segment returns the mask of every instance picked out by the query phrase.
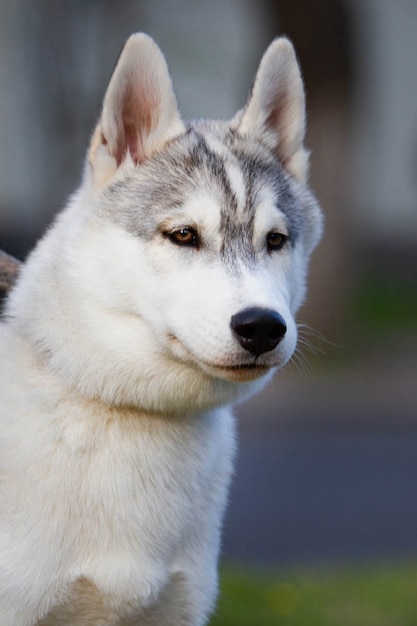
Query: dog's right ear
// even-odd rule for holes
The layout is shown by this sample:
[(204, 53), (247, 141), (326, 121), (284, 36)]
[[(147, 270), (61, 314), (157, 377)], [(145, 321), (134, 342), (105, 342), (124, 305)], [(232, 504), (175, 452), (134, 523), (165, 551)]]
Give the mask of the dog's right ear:
[(95, 184), (99, 187), (104, 186), (113, 176), (122, 164), (128, 162), (134, 165), (141, 163), (159, 149), (170, 139), (183, 132), (185, 128), (179, 113), (167, 65), (164, 56), (153, 40), (147, 35), (141, 33), (132, 35), (125, 44), (111, 79), (104, 99), (101, 117), (93, 136), (90, 147), (89, 158)]

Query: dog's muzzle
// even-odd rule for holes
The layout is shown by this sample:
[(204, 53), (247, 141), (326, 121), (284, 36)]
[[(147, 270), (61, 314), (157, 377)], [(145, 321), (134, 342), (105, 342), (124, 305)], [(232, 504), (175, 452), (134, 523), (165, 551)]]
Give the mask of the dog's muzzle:
[(265, 353), (273, 350), (280, 342), (283, 338), (287, 330), (286, 323), (280, 314), (274, 310), (258, 307), (251, 307), (244, 310), (231, 317), (230, 325), (236, 337), (243, 348), (257, 357)]

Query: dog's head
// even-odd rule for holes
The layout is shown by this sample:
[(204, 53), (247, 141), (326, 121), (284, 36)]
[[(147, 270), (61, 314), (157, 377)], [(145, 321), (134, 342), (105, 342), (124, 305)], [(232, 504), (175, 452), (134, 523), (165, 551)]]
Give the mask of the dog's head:
[(298, 338), (294, 316), (304, 297), (307, 261), (321, 233), (321, 213), (306, 185), (308, 155), (303, 146), (305, 119), (303, 86), (293, 48), (285, 38), (274, 41), (263, 56), (247, 106), (229, 123), (201, 121), (188, 125), (181, 120), (163, 54), (152, 40), (143, 34), (130, 37), (119, 59), (104, 100), (102, 113), (90, 146), (84, 184), (73, 203), (72, 213), (83, 226), (71, 229), (71, 267), (85, 303), (77, 318), (91, 330), (83, 334), (90, 353), (76, 382), (92, 394), (94, 374), (87, 375), (92, 352), (97, 352), (96, 377), (101, 376), (100, 391), (95, 394), (117, 403), (139, 404), (146, 409), (172, 411), (207, 407), (248, 395), (291, 358)]

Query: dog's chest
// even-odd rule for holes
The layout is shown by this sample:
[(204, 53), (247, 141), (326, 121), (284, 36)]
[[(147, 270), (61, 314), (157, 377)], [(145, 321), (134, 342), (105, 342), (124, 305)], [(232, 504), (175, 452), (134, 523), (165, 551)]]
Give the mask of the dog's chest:
[(61, 505), (61, 527), (70, 578), (85, 577), (106, 593), (116, 593), (128, 596), (139, 594), (143, 602), (150, 601), (176, 569), (187, 569), (187, 560), (208, 558), (210, 550), (216, 550), (218, 527), (225, 503), (234, 447), (231, 416), (222, 410), (188, 420), (118, 415), (96, 434), (94, 442), (89, 436), (89, 445), (85, 444), (86, 431), (81, 425), (68, 430), (63, 453), (67, 460), (63, 465), (72, 476), (57, 476), (57, 490), (60, 482), (66, 487), (56, 496)]

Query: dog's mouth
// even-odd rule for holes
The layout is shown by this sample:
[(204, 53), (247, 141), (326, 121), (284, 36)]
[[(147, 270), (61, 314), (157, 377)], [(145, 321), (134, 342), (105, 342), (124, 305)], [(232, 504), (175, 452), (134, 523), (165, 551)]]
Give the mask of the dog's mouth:
[(248, 382), (259, 378), (267, 374), (271, 370), (270, 366), (263, 365), (255, 363), (242, 363), (234, 365), (216, 365), (207, 363), (203, 363), (201, 367), (213, 376), (226, 380), (238, 382)]
[(201, 369), (214, 378), (219, 378), (227, 381), (240, 382), (249, 382), (264, 376), (273, 368), (277, 366), (274, 364), (264, 364), (256, 361), (232, 363), (211, 362), (203, 360), (197, 359), (195, 357), (173, 333), (169, 333), (168, 337), (171, 345), (174, 349), (174, 354), (182, 361), (193, 361), (197, 363)]
[(228, 371), (236, 372), (247, 371), (267, 371), (271, 368), (268, 366), (255, 363), (242, 363), (242, 364), (222, 366), (214, 366), (224, 370)]

